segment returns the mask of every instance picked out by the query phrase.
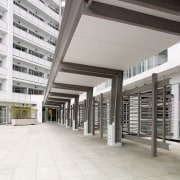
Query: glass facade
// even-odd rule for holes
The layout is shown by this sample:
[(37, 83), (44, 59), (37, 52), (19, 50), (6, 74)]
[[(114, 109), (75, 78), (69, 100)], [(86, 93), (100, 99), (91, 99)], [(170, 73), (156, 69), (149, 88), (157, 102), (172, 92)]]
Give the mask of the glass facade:
[(124, 71), (124, 79), (127, 79), (137, 75), (148, 70), (160, 65), (166, 62), (167, 62), (167, 50), (165, 50), (163, 51), (157, 55), (151, 57), (139, 63), (135, 66), (128, 69), (129, 70)]

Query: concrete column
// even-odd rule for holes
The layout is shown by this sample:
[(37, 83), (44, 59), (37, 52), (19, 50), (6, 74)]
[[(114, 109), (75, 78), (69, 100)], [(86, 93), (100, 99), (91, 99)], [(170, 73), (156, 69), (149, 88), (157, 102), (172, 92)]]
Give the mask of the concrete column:
[(100, 97), (100, 138), (103, 138), (103, 94), (101, 94)]
[(68, 101), (67, 108), (67, 115), (66, 122), (67, 120), (66, 124), (66, 127), (69, 127), (70, 125), (70, 101)]
[(92, 107), (93, 93), (93, 89), (94, 88), (90, 89), (87, 93), (86, 109), (86, 121), (88, 121), (84, 123), (84, 131), (86, 130), (88, 131), (83, 133), (85, 134), (92, 134), (92, 123), (93, 125), (92, 120), (93, 120), (92, 115)]
[(78, 127), (78, 108), (79, 98), (75, 98), (74, 111), (74, 124), (76, 130)]
[(157, 74), (152, 74), (152, 139), (151, 154), (152, 157), (156, 157), (157, 155)]
[(108, 127), (108, 145), (121, 145), (122, 141), (122, 86), (123, 76), (123, 72), (119, 72), (112, 80), (111, 95), (111, 104), (110, 119)]

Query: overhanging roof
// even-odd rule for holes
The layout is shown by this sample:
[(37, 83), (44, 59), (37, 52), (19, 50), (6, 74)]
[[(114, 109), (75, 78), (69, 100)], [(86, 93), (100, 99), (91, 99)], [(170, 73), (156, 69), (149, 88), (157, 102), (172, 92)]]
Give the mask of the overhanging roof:
[(60, 87), (53, 88), (54, 83), (66, 84), (70, 85), (94, 87), (112, 77), (119, 71), (125, 70), (143, 60), (160, 52), (176, 43), (180, 41), (180, 5), (179, 1), (173, 0), (153, 0), (149, 1), (135, 0), (93, 0), (95, 1), (79, 0), (75, 1), (71, 0), (67, 0), (57, 44), (55, 52), (54, 59), (46, 93), (45, 96), (45, 100), (54, 93), (62, 93), (79, 95), (84, 91), (79, 91), (79, 88), (75, 89), (66, 90)]

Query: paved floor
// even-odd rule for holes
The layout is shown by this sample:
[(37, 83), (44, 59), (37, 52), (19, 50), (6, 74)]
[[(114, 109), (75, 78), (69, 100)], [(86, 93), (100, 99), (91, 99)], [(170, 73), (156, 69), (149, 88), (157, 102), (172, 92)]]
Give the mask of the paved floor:
[(125, 145), (122, 147), (108, 147), (106, 144), (106, 140), (95, 137), (84, 137), (81, 132), (73, 132), (72, 130), (53, 124), (45, 123), (45, 124), (30, 126), (0, 126), (0, 180), (65, 180), (79, 180), (83, 179), (92, 180), (104, 180), (108, 179), (119, 180), (132, 180), (136, 179), (149, 180), (171, 180), (175, 179), (180, 180), (180, 144), (173, 143), (171, 146), (172, 151), (159, 150), (158, 157), (154, 158), (150, 158), (150, 148), (146, 146), (131, 142), (132, 141), (125, 141)]

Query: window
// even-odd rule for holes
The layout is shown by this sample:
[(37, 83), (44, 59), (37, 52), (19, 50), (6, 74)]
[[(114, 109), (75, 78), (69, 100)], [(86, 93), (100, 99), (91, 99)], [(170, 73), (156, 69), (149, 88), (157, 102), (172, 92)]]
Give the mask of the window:
[(56, 46), (56, 42), (51, 40), (52, 39), (48, 40), (48, 44), (49, 43), (52, 45)]
[(15, 1), (13, 3), (22, 9), (26, 11), (28, 10), (24, 7), (24, 6), (19, 3)]
[(13, 25), (18, 28), (26, 32), (27, 32), (27, 28), (26, 28), (18, 23), (14, 22), (13, 21)]
[(44, 93), (44, 91), (42, 90), (35, 89), (29, 88), (28, 90), (28, 94), (33, 95), (31, 94), (36, 95), (43, 95)]
[(27, 88), (13, 85), (13, 92), (18, 93), (27, 94)]
[(0, 67), (2, 67), (2, 61), (0, 59)]
[(32, 75), (40, 77), (44, 77), (44, 73), (40, 72), (35, 70), (29, 69), (29, 72), (28, 73)]
[(27, 73), (27, 68), (16, 65), (13, 64), (13, 70), (25, 73)]
[(48, 23), (49, 26), (57, 30), (58, 30), (58, 25), (53, 25), (50, 23)]
[(27, 52), (27, 48), (24, 47), (17, 44), (13, 43), (13, 48), (17, 49), (21, 51)]
[(44, 40), (44, 37), (35, 32), (34, 32), (30, 30), (29, 29), (29, 33), (34, 36), (42, 40)]
[(36, 14), (31, 11), (29, 11), (29, 13), (43, 22), (44, 22), (44, 19), (40, 17)]
[(29, 50), (29, 54), (33, 55), (42, 59), (44, 58), (44, 55), (41, 54), (35, 51), (31, 50)]
[(2, 83), (0, 83), (0, 91), (2, 91)]

